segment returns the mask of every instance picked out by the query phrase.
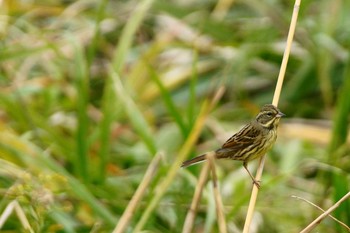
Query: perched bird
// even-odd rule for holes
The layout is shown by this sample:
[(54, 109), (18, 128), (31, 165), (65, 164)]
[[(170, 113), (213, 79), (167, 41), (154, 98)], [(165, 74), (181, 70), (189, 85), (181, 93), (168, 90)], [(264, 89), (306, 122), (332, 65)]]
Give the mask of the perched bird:
[[(243, 161), (243, 165), (253, 181), (253, 182), (259, 189), (260, 185), (260, 182), (256, 180), (249, 171), (247, 166), (249, 161), (256, 159), (264, 155), (269, 150), (270, 150), (277, 138), (277, 128), (281, 117), (286, 116), (278, 108), (270, 104), (266, 104), (261, 109), (256, 118), (246, 125), (238, 132), (231, 137), (223, 144), (221, 148), (215, 151), (215, 159), (229, 159)], [(205, 160), (207, 153), (186, 161), (182, 163), (181, 167), (187, 167)]]

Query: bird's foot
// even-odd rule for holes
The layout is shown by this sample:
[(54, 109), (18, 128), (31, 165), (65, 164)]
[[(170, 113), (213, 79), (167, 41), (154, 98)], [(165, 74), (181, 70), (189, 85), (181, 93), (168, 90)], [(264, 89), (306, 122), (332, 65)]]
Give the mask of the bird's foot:
[(261, 183), (261, 181), (257, 180), (254, 179), (253, 182), (254, 186), (255, 184), (257, 188), (260, 189)]

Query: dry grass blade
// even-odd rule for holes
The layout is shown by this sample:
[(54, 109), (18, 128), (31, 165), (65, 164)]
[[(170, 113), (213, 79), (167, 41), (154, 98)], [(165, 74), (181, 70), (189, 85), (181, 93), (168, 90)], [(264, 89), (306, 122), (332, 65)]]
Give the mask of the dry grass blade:
[[(288, 35), (287, 39), (287, 43), (283, 57), (277, 82), (273, 99), (272, 104), (276, 106), (278, 105), (280, 95), (284, 78), (288, 60), (294, 35), (300, 4), (301, 0), (296, 0), (294, 5), (294, 9), (292, 17)], [(244, 226), (243, 233), (248, 233), (253, 216), (256, 201), (258, 193), (258, 189), (256, 185), (253, 185), (253, 188), (250, 201)], [(265, 159), (265, 155), (260, 159), (255, 180), (261, 180), (262, 173), (264, 165)]]
[(34, 231), (30, 225), (28, 220), (23, 210), (17, 201), (13, 201), (9, 203), (3, 213), (0, 217), (0, 229), (2, 228), (6, 221), (13, 211), (15, 211), (16, 214), (22, 225), (24, 229), (31, 233), (34, 233)]
[(206, 157), (207, 157), (212, 173), (213, 185), (214, 196), (216, 205), (217, 215), (218, 222), (220, 233), (226, 233), (227, 231), (225, 216), (223, 211), (223, 207), (222, 200), (218, 187), (217, 177), (216, 173), (215, 164), (214, 160), (215, 152), (209, 152), (211, 153), (207, 153)]
[(209, 168), (209, 163), (204, 163), (199, 178), (194, 194), (190, 208), (186, 216), (185, 222), (183, 228), (182, 233), (188, 233), (192, 232), (194, 221), (196, 214), (201, 195), (202, 195), (203, 188), (207, 180)]
[(130, 96), (126, 90), (122, 82), (118, 73), (111, 70), (110, 75), (111, 81), (112, 79), (113, 89), (117, 95), (117, 96), (121, 101), (120, 103), (125, 110), (128, 115), (133, 126), (139, 135), (143, 140), (148, 149), (151, 154), (156, 154), (157, 150), (154, 139), (152, 136), (152, 132), (151, 128), (149, 124), (146, 120), (143, 114), (135, 102)]
[(117, 225), (113, 231), (113, 233), (123, 233), (128, 224), (138, 204), (142, 198), (154, 175), (157, 169), (162, 156), (162, 153), (158, 153), (152, 160), (141, 182), (133, 196), (131, 200), (126, 208)]
[[(315, 207), (323, 212), (325, 212), (325, 210), (324, 210), (320, 207), (310, 201), (307, 200), (301, 197), (296, 196), (292, 195), (292, 197), (297, 199), (302, 200), (306, 202)], [(350, 228), (344, 223), (339, 220), (331, 215), (327, 215), (331, 218), (337, 222), (345, 228), (350, 232)]]
[(339, 207), (339, 205), (347, 199), (350, 198), (350, 192), (349, 192), (344, 196), (337, 202), (321, 215), (312, 222), (305, 228), (299, 233), (307, 233), (314, 229), (323, 219), (330, 215), (330, 213), (334, 211), (335, 209)]

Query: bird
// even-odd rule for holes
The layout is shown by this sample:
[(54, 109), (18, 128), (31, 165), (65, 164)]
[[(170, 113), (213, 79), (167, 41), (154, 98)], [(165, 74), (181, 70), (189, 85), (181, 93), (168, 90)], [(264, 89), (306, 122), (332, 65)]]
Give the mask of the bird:
[[(277, 130), (281, 117), (286, 116), (277, 107), (271, 104), (264, 104), (255, 118), (247, 124), (239, 131), (232, 136), (218, 149), (214, 151), (215, 155), (215, 159), (228, 159), (240, 161), (243, 161), (243, 166), (248, 173), (255, 185), (260, 189), (260, 181), (258, 181), (253, 177), (248, 168), (248, 162), (261, 157), (271, 149), (277, 138)], [(191, 159), (183, 162), (181, 166), (183, 168), (193, 165), (206, 160), (208, 152)]]

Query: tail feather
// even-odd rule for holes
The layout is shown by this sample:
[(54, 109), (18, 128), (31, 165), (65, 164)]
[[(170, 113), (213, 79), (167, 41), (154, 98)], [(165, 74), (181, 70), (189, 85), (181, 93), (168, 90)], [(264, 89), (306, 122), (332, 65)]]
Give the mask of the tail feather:
[(202, 161), (206, 160), (206, 154), (201, 155), (194, 158), (183, 162), (181, 166), (181, 167), (185, 168), (192, 165), (202, 162)]

